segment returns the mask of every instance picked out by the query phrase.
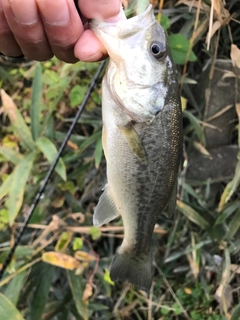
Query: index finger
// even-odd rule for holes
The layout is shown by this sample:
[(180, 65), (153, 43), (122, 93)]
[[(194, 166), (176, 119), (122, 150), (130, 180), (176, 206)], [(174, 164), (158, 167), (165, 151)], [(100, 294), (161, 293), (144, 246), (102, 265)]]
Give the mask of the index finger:
[[(126, 18), (122, 9), (122, 4), (120, 0), (91, 0), (93, 1), (78, 0), (78, 4), (81, 12), (83, 16), (89, 19), (94, 19), (98, 20), (103, 21), (115, 22)], [(80, 60), (85, 61), (98, 61), (103, 59), (107, 57), (107, 52), (102, 44), (94, 34), (91, 30), (85, 30), (75, 46), (74, 52), (76, 57)]]

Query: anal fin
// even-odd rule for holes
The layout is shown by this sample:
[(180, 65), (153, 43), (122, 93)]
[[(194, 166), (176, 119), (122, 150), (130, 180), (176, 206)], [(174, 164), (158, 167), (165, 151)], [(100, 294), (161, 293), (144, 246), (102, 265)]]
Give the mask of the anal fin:
[(118, 211), (114, 202), (111, 196), (108, 185), (106, 183), (103, 194), (100, 196), (99, 201), (95, 209), (93, 217), (93, 225), (97, 227), (107, 223), (112, 220), (118, 217), (119, 215)]

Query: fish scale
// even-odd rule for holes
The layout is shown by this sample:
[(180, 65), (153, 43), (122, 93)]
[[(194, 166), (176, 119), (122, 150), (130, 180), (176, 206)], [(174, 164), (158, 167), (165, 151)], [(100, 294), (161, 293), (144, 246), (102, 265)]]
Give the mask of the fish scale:
[(113, 281), (128, 281), (140, 289), (149, 291), (152, 280), (152, 235), (158, 216), (163, 214), (164, 210), (170, 211), (174, 208), (176, 201), (176, 188), (178, 169), (182, 151), (182, 123), (181, 110), (176, 71), (173, 63), (164, 31), (155, 19), (151, 5), (142, 14), (127, 20), (116, 23), (93, 21), (90, 25), (93, 31), (106, 48), (111, 58), (103, 80), (102, 89), (103, 147), (107, 163), (107, 183), (94, 212), (93, 222), (96, 227), (106, 223), (121, 215), (124, 227), (124, 239), (115, 256), (111, 265), (110, 274)]

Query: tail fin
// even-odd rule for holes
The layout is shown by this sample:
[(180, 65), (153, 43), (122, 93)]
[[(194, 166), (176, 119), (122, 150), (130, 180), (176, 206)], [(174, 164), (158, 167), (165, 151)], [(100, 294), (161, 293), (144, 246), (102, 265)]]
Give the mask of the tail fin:
[(111, 265), (110, 276), (113, 281), (127, 281), (133, 284), (137, 288), (146, 292), (149, 292), (152, 282), (152, 262), (151, 255), (144, 257), (146, 258), (141, 258), (134, 256), (132, 256), (125, 254), (116, 253), (116, 254)]

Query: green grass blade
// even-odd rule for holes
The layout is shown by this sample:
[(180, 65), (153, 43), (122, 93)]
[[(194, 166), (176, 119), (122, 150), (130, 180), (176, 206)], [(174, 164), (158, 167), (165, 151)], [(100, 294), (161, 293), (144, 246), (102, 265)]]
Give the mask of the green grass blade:
[[(51, 164), (54, 160), (57, 154), (57, 150), (54, 144), (46, 137), (40, 137), (36, 142), (37, 145), (49, 162)], [(66, 169), (65, 165), (61, 157), (55, 169), (55, 170), (61, 178), (65, 181), (67, 180)]]
[(42, 99), (42, 68), (40, 63), (37, 63), (35, 74), (33, 81), (32, 90), (32, 95), (30, 112), (31, 118), (31, 130), (32, 136), (35, 141), (39, 138), (41, 131), (41, 126), (40, 122)]
[(240, 226), (240, 209), (238, 209), (232, 219), (229, 224), (229, 228), (224, 238), (228, 240), (234, 240), (232, 239), (238, 230), (239, 230)]
[(17, 165), (23, 158), (23, 156), (18, 152), (11, 148), (6, 147), (2, 146), (0, 146), (0, 154), (1, 154), (8, 160)]
[(33, 150), (35, 149), (35, 144), (32, 138), (32, 136), (28, 126), (26, 124), (21, 114), (14, 103), (11, 97), (2, 89), (1, 91), (1, 95), (3, 107), (6, 112), (17, 135), (17, 136), (26, 148)]
[(24, 319), (20, 313), (15, 307), (9, 299), (2, 294), (0, 292), (0, 310), (1, 320), (24, 320)]
[(101, 164), (102, 156), (102, 150), (103, 152), (102, 145), (102, 138), (100, 137), (97, 141), (95, 149), (95, 164), (96, 168), (99, 168), (100, 162)]
[(218, 209), (219, 211), (222, 210), (223, 206), (228, 202), (234, 193), (237, 189), (240, 183), (240, 161), (238, 161), (235, 171), (235, 174), (233, 179), (228, 183), (223, 192), (220, 200)]
[(28, 154), (15, 169), (13, 174), (13, 178), (10, 191), (9, 194), (9, 222), (11, 226), (13, 224), (15, 219), (19, 212), (23, 202), (23, 199), (25, 187), (30, 175), (35, 157), (35, 152), (31, 152), (33, 153)]
[(45, 310), (46, 305), (48, 301), (48, 297), (50, 288), (54, 277), (55, 276), (56, 268), (48, 264), (44, 264), (42, 263), (39, 276), (41, 280), (42, 281), (38, 281), (37, 285), (34, 292), (33, 299), (30, 306), (30, 312), (29, 319), (40, 320), (44, 319), (42, 318), (43, 314)]
[(182, 213), (191, 221), (199, 226), (203, 229), (208, 229), (210, 226), (208, 222), (198, 214), (199, 213), (192, 208), (186, 204), (178, 200), (177, 203), (178, 210)]
[(240, 304), (233, 310), (230, 320), (239, 320), (240, 318)]
[(69, 284), (73, 297), (75, 304), (77, 310), (79, 315), (85, 320), (89, 319), (88, 318), (88, 305), (83, 302), (82, 299), (84, 288), (83, 282), (81, 277), (74, 274), (74, 271), (66, 270)]
[(189, 122), (190, 121), (194, 131), (197, 135), (200, 142), (205, 146), (206, 144), (204, 133), (201, 125), (200, 124), (198, 119), (190, 112), (184, 109), (183, 116), (188, 118)]
[(8, 194), (11, 188), (12, 183), (13, 179), (13, 173), (9, 175), (8, 176), (4, 181), (0, 187), (0, 199), (1, 199)]
[(24, 271), (18, 274), (11, 280), (6, 289), (4, 293), (7, 298), (12, 302), (14, 306), (16, 306), (18, 301), (21, 290), (22, 289), (24, 280), (25, 280), (26, 270), (24, 270)]

